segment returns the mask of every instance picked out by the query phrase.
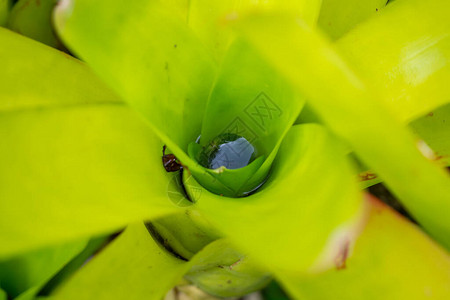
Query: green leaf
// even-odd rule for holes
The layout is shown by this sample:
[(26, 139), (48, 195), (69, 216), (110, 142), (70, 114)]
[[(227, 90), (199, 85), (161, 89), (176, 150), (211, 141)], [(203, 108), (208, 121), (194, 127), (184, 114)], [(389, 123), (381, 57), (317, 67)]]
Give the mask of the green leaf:
[(0, 113), (32, 109), (41, 109), (47, 107), (65, 107), (96, 103), (100, 104), (115, 103), (121, 103), (120, 99), (93, 74), (91, 70), (82, 62), (66, 54), (24, 37), (6, 29), (0, 28), (0, 44), (6, 45), (0, 48), (0, 59), (2, 66), (0, 77), (2, 84), (0, 91)]
[(213, 226), (198, 213), (187, 208), (188, 209), (179, 209), (178, 213), (153, 220), (146, 224), (147, 228), (148, 229), (164, 240), (164, 244), (168, 246), (174, 252), (181, 257), (187, 260), (191, 259), (191, 258), (208, 244), (221, 237), (215, 230)]
[(226, 1), (216, 0), (189, 0), (189, 10), (188, 23), (190, 28), (201, 38), (204, 43), (214, 55), (219, 64), (224, 56), (234, 38), (232, 31), (226, 29), (224, 25), (226, 22), (235, 18), (239, 15), (247, 15), (259, 11), (282, 12), (289, 13), (296, 16), (299, 16), (311, 24), (316, 22), (320, 8), (321, 0), (267, 0), (263, 1), (243, 0), (230, 0)]
[(191, 0), (165, 0), (164, 3), (166, 3), (168, 8), (169, 7), (175, 12), (179, 14), (182, 19), (183, 20), (187, 23), (188, 22), (190, 6), (191, 6)]
[[(318, 34), (297, 20), (284, 17), (265, 16), (261, 15), (243, 20), (236, 25), (237, 30), (250, 40), (307, 98), (312, 107), (336, 134), (346, 140), (361, 160), (365, 164), (381, 177), (387, 185), (399, 198), (409, 211), (424, 227), (428, 232), (447, 247), (450, 247), (450, 225), (446, 211), (450, 211), (450, 180), (446, 171), (432, 163), (423, 155), (429, 150), (380, 103), (373, 96), (365, 87), (363, 83), (336, 53), (329, 43)], [(415, 5), (416, 1), (408, 1), (409, 5)], [(262, 24), (266, 25), (263, 30)]]
[(260, 269), (252, 258), (237, 251), (235, 249), (228, 239), (221, 239), (211, 243), (201, 250), (193, 259), (190, 263), (192, 266), (185, 278), (193, 283), (201, 289), (210, 294), (220, 297), (238, 297), (262, 289), (271, 279), (271, 275), (267, 271)]
[(6, 292), (0, 288), (0, 300), (7, 300), (8, 298)]
[(171, 178), (161, 165), (162, 144), (136, 114), (128, 108), (121, 105), (91, 105), (77, 107), (27, 111), (0, 114), (0, 200), (0, 243), (0, 258), (47, 245), (59, 243), (118, 229), (133, 221), (146, 220), (174, 211), (175, 206), (168, 201), (167, 192)]
[[(450, 103), (434, 110), (425, 116), (413, 121), (409, 125), (413, 132), (422, 139), (430, 147), (431, 151), (429, 151), (430, 158), (440, 165), (446, 167), (450, 166), (450, 141), (448, 138), (450, 135), (450, 126), (448, 125), (450, 122)], [(361, 165), (359, 170), (361, 171), (358, 175), (361, 181), (362, 188), (366, 188), (383, 181), (379, 176), (369, 170), (366, 166)]]
[(434, 110), (427, 115), (410, 123), (410, 126), (415, 133), (423, 139), (426, 143), (434, 152), (433, 157), (437, 162), (443, 166), (450, 166), (450, 138), (449, 140), (450, 132), (450, 103)]
[(450, 76), (450, 21), (448, 17), (450, 10), (450, 2), (437, 0), (426, 1), (414, 0), (402, 0), (391, 4), (376, 17), (363, 24), (338, 41), (337, 46), (343, 55), (362, 79), (370, 86), (377, 97), (401, 121), (408, 122), (427, 114), (437, 107), (450, 102), (450, 92), (447, 87)]
[(59, 0), (19, 0), (12, 9), (8, 20), (8, 28), (16, 32), (48, 45), (62, 50), (64, 47), (59, 40), (54, 31), (51, 17), (53, 9)]
[[(10, 0), (0, 0), (0, 26), (4, 26), (6, 24), (10, 11)], [(1, 289), (0, 292), (1, 294)]]
[[(152, 148), (139, 150), (149, 170), (144, 167), (140, 170), (145, 177), (154, 166), (160, 170), (161, 144), (137, 117), (127, 109), (118, 105), (121, 101), (80, 61), (60, 52), (7, 30), (0, 28), (0, 41), (9, 47), (0, 47), (0, 58), (3, 66), (0, 79), (3, 83), (0, 93), (1, 153), (0, 182), (2, 199), (7, 199), (0, 203), (1, 226), (0, 233), (0, 257), (7, 256), (62, 241), (69, 241), (89, 234), (91, 225), (93, 232), (110, 231), (129, 222), (117, 216), (123, 210), (119, 199), (112, 200), (116, 217), (103, 215), (108, 209), (103, 207), (109, 205), (108, 198), (113, 198), (112, 194), (102, 194), (102, 182), (126, 187), (120, 176), (126, 169), (103, 173), (99, 164), (104, 163), (114, 170), (116, 162), (108, 162), (106, 156), (102, 147), (116, 145), (116, 156), (128, 159), (132, 157), (120, 142), (128, 139), (127, 127), (143, 137), (142, 142), (133, 142), (129, 147), (144, 145)], [(97, 121), (95, 112), (112, 105), (99, 115)], [(147, 156), (152, 152), (156, 154), (151, 164)], [(101, 139), (103, 143), (90, 145)], [(79, 229), (76, 223), (85, 223)], [(122, 128), (121, 121), (129, 124)], [(134, 216), (129, 220), (134, 220), (140, 217)], [(87, 205), (77, 207), (77, 203)], [(62, 209), (59, 217), (57, 209)], [(70, 115), (71, 120), (64, 119)], [(76, 207), (72, 212), (70, 206)]]
[(188, 144), (196, 139), (199, 133), (206, 102), (215, 74), (215, 66), (211, 57), (192, 32), (173, 10), (158, 0), (139, 0), (128, 3), (118, 0), (102, 0), (93, 2), (89, 0), (63, 1), (56, 11), (55, 19), (58, 31), (68, 46), (77, 54), (90, 64), (118, 94), (140, 112), (158, 135), (184, 164), (196, 167), (186, 153)]
[[(270, 270), (279, 270), (283, 272), (302, 272), (329, 267), (335, 244), (340, 243), (342, 236), (351, 239), (353, 219), (360, 205), (360, 198), (351, 168), (337, 140), (331, 138), (323, 128), (314, 124), (293, 126), (282, 143), (268, 180), (256, 193), (245, 198), (227, 198), (212, 194), (205, 190), (197, 193), (195, 207), (240, 247), (262, 263), (267, 265)], [(196, 190), (201, 189), (193, 180), (184, 185), (192, 198)]]
[(29, 288), (43, 284), (49, 279), (86, 246), (86, 240), (73, 242), (68, 244), (60, 245), (49, 248), (44, 248), (0, 262), (0, 283), (2, 287), (11, 297), (15, 297)]
[(98, 238), (93, 238), (87, 243), (86, 247), (69, 262), (57, 273), (49, 280), (44, 281), (39, 284), (35, 285), (24, 292), (14, 299), (17, 300), (34, 300), (47, 299), (47, 296), (41, 296), (44, 295), (48, 295), (49, 290), (50, 291), (61, 282), (70, 276), (76, 271), (93, 255), (103, 246), (108, 242), (109, 237), (102, 236)]
[[(96, 254), (101, 251), (103, 247), (106, 247), (116, 236), (117, 238), (118, 233), (111, 235), (105, 235), (98, 237), (94, 237), (89, 240), (85, 248), (69, 262), (56, 274), (49, 280), (35, 289), (36, 293), (34, 295), (39, 294), (39, 296), (48, 296), (60, 283), (64, 281), (71, 276), (90, 259)], [(22, 294), (21, 297), (27, 296), (27, 297), (32, 295), (28, 292)]]
[(53, 300), (62, 299), (66, 300), (77, 299), (93, 299), (97, 300), (108, 299), (161, 299), (167, 292), (182, 276), (188, 270), (188, 264), (172, 256), (159, 246), (146, 229), (143, 223), (131, 225), (105, 249), (93, 258), (65, 283), (58, 288), (49, 298)]
[[(295, 299), (339, 299), (356, 300), (365, 299), (369, 300), (428, 299), (448, 299), (450, 295), (449, 283), (450, 279), (450, 260), (447, 252), (434, 243), (416, 226), (377, 200), (371, 200), (367, 202), (369, 207), (367, 224), (364, 230), (353, 249), (348, 249), (348, 259), (340, 269), (334, 269), (321, 274), (304, 277), (291, 277), (281, 273), (277, 274), (287, 289)], [(341, 261), (341, 257), (336, 259)]]
[[(281, 78), (273, 68), (267, 65), (254, 49), (246, 43), (241, 41), (236, 41), (231, 47), (226, 56), (208, 102), (203, 122), (200, 143), (204, 147), (220, 134), (229, 133), (244, 137), (255, 149), (255, 156), (260, 157), (246, 167), (233, 170), (222, 168), (215, 170), (192, 170), (193, 175), (202, 185), (212, 192), (229, 196), (239, 196), (254, 189), (263, 182), (267, 175), (283, 138), (292, 125), (304, 104), (304, 99), (297, 94), (284, 78)], [(189, 146), (189, 154), (194, 160), (202, 148), (195, 143)], [(218, 181), (223, 185), (218, 185)]]
[(334, 0), (322, 0), (322, 4), (318, 21), (319, 26), (331, 39), (336, 40), (355, 27), (355, 26), (369, 18), (380, 11), (381, 9), (385, 7), (387, 0), (342, 0), (338, 1)]

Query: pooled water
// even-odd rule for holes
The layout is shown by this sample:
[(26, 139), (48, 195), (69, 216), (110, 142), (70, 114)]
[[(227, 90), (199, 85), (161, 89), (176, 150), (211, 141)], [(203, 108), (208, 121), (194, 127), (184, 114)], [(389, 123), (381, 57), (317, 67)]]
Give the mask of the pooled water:
[(255, 159), (255, 147), (243, 137), (232, 133), (225, 133), (216, 137), (205, 146), (203, 148), (200, 154), (198, 161), (203, 167), (211, 169), (216, 169), (223, 166), (228, 169), (237, 169), (245, 167)]

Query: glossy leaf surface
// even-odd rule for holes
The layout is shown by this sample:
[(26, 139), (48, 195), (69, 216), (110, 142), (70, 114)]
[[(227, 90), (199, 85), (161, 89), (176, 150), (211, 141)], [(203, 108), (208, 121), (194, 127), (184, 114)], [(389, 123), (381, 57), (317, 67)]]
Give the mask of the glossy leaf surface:
[(182, 162), (194, 169), (195, 165), (186, 154), (187, 145), (198, 137), (206, 102), (215, 74), (215, 68), (212, 58), (181, 18), (168, 6), (161, 1), (155, 0), (150, 1), (140, 0), (127, 3), (116, 0), (103, 0), (94, 2), (89, 0), (63, 1), (56, 11), (55, 19), (59, 33), (73, 51), (90, 64), (115, 91), (142, 114), (153, 129)]
[(188, 264), (172, 256), (156, 243), (143, 224), (139, 223), (131, 225), (105, 249), (93, 258), (72, 277), (48, 298), (54, 300), (61, 299), (65, 300), (76, 299), (93, 299), (97, 300), (108, 299), (161, 299), (167, 292), (183, 275), (187, 270)]
[(255, 0), (230, 0), (226, 1), (216, 0), (191, 0), (189, 3), (188, 22), (189, 26), (201, 39), (215, 57), (217, 62), (221, 63), (223, 57), (234, 38), (233, 32), (224, 26), (227, 22), (239, 16), (254, 13), (259, 11), (282, 12), (301, 17), (311, 25), (316, 22), (320, 8), (321, 0)]
[(337, 39), (342, 36), (363, 21), (377, 13), (386, 5), (387, 0), (342, 0), (338, 1), (334, 0), (322, 0), (322, 2), (318, 22), (319, 27), (333, 40)]
[[(397, 195), (408, 210), (432, 235), (447, 247), (450, 247), (450, 225), (446, 211), (450, 211), (450, 179), (445, 170), (439, 168), (424, 157), (423, 146), (412, 133), (395, 118), (385, 106), (375, 100), (362, 82), (336, 53), (331, 45), (319, 34), (297, 20), (266, 15), (247, 19), (236, 25), (238, 30), (260, 49), (262, 53), (278, 67), (307, 98), (310, 104), (330, 128), (347, 142), (366, 165), (379, 175), (393, 192)], [(273, 24), (261, 31), (261, 24)], [(416, 2), (406, 1), (412, 5)]]
[(450, 166), (450, 104), (445, 105), (434, 110), (425, 116), (410, 123), (410, 126), (415, 133), (422, 138), (433, 151), (433, 157), (441, 166)]
[(199, 252), (190, 263), (192, 266), (185, 278), (190, 281), (203, 290), (213, 295), (220, 297), (236, 297), (250, 293), (259, 290), (265, 286), (271, 279), (270, 273), (264, 270), (260, 269), (252, 258), (235, 250), (232, 244), (228, 239), (223, 239), (212, 242)]
[(342, 299), (355, 300), (366, 299), (370, 300), (425, 299), (446, 299), (450, 297), (450, 260), (448, 253), (427, 236), (416, 226), (377, 200), (372, 199), (367, 203), (369, 208), (367, 223), (364, 230), (353, 249), (348, 249), (348, 258), (343, 268), (330, 270), (320, 275), (301, 278), (290, 278), (284, 274), (278, 274), (283, 281), (287, 289), (295, 299)]
[[(223, 169), (216, 172), (210, 171), (206, 174), (193, 171), (193, 175), (206, 188), (204, 177), (208, 180), (212, 178), (219, 181), (239, 195), (252, 190), (263, 182), (268, 173), (283, 138), (296, 119), (304, 103), (304, 99), (298, 95), (288, 83), (269, 65), (261, 57), (249, 44), (237, 40), (231, 47), (226, 56), (209, 99), (202, 125), (200, 143), (204, 148), (217, 136), (224, 133), (231, 133), (245, 138), (254, 148), (256, 156), (263, 160), (256, 165), (252, 162), (253, 168), (248, 167), (234, 170)], [(241, 157), (243, 151), (224, 154), (223, 160)], [(219, 190), (218, 194), (229, 195)]]
[(0, 47), (0, 62), (2, 66), (2, 72), (0, 72), (0, 80), (2, 84), (0, 92), (0, 113), (33, 109), (41, 109), (47, 107), (68, 107), (78, 105), (117, 103), (122, 102), (107, 86), (100, 81), (84, 63), (62, 52), (53, 49), (3, 28), (0, 28), (0, 44), (8, 46)]
[[(1, 47), (0, 52), (3, 68), (0, 77), (3, 83), (0, 93), (0, 134), (2, 142), (0, 146), (0, 183), (1, 189), (0, 216), (0, 258), (55, 243), (73, 240), (87, 235), (116, 229), (132, 221), (159, 215), (168, 209), (165, 194), (170, 181), (161, 165), (161, 143), (139, 118), (127, 108), (120, 105), (120, 100), (94, 76), (84, 64), (60, 52), (1, 28), (0, 39), (12, 47)], [(154, 174), (160, 181), (160, 190), (147, 186)], [(153, 210), (150, 198), (162, 206)], [(136, 179), (130, 182), (122, 180), (126, 175)], [(68, 79), (64, 78), (65, 73), (72, 74)], [(133, 161), (141, 167), (134, 168)], [(132, 184), (141, 184), (140, 188)]]
[(175, 207), (168, 201), (167, 192), (170, 179), (161, 164), (161, 143), (133, 111), (120, 105), (113, 106), (92, 105), (68, 109), (36, 110), (0, 114), (0, 137), (2, 141), (0, 145), (0, 198), (7, 201), (0, 201), (0, 257), (47, 245), (118, 229), (132, 221), (145, 220), (170, 212)]
[(427, 114), (437, 107), (450, 102), (450, 93), (447, 87), (450, 76), (450, 20), (448, 16), (450, 12), (450, 2), (437, 0), (424, 1), (416, 0), (404, 0), (394, 2), (381, 11), (378, 16), (363, 24), (337, 42), (340, 51), (357, 73), (372, 89), (379, 100), (388, 107), (395, 117), (402, 121), (407, 122)]
[(19, 256), (13, 258), (9, 260), (0, 262), (0, 282), (3, 289), (6, 290), (11, 297), (15, 297), (24, 291), (35, 286), (42, 285), (47, 281), (86, 246), (86, 241), (82, 241), (74, 242), (49, 248), (44, 248)]
[[(268, 180), (256, 193), (245, 198), (236, 199), (217, 196), (205, 190), (197, 193), (196, 206), (209, 220), (247, 252), (260, 262), (269, 266), (271, 270), (275, 269), (290, 272), (304, 272), (314, 267), (325, 268), (329, 266), (328, 254), (319, 258), (331, 237), (339, 226), (348, 238), (352, 238), (350, 226), (359, 209), (360, 197), (348, 162), (337, 141), (331, 138), (320, 125), (307, 124), (295, 126), (291, 129), (282, 144)], [(188, 193), (200, 188), (193, 181), (186, 185)], [(340, 248), (334, 245), (334, 252)]]

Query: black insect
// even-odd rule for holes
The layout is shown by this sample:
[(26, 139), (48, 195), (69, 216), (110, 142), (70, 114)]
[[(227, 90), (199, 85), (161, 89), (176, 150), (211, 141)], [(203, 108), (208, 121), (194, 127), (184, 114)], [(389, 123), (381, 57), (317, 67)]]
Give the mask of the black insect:
[(163, 154), (162, 159), (163, 165), (166, 171), (169, 172), (174, 172), (179, 171), (182, 167), (178, 160), (175, 156), (174, 154), (165, 154), (166, 147), (164, 144), (163, 149)]

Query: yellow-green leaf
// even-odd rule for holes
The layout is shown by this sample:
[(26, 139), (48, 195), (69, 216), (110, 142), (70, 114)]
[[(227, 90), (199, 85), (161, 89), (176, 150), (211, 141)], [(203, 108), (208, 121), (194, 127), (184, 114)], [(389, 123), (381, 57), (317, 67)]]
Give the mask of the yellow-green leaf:
[(450, 298), (450, 258), (445, 250), (440, 247), (416, 226), (377, 200), (373, 199), (367, 201), (368, 210), (367, 223), (363, 232), (353, 248), (347, 249), (347, 261), (341, 257), (335, 257), (340, 267), (328, 271), (322, 274), (306, 277), (291, 277), (281, 273), (277, 274), (291, 295), (296, 299), (308, 299), (385, 300), (412, 299), (418, 300), (433, 299), (438, 300)]
[(121, 105), (91, 105), (76, 107), (26, 111), (0, 114), (0, 200), (0, 258), (47, 245), (59, 243), (118, 229), (133, 221), (146, 220), (172, 211), (175, 207), (168, 199), (167, 194), (170, 178), (161, 163), (162, 144), (133, 111)]
[(58, 31), (70, 49), (82, 58), (125, 100), (139, 111), (158, 135), (183, 163), (195, 166), (185, 152), (189, 143), (195, 141), (200, 131), (202, 118), (209, 92), (215, 76), (215, 65), (210, 55), (181, 18), (166, 4), (158, 0), (139, 0), (128, 2), (117, 0), (71, 0), (62, 2), (56, 11), (55, 19)]
[(185, 185), (189, 194), (197, 201), (195, 207), (233, 241), (253, 257), (273, 270), (279, 270), (283, 272), (306, 272), (311, 270), (326, 268), (331, 264), (330, 255), (339, 250), (337, 246), (345, 239), (353, 239), (353, 222), (360, 206), (360, 198), (353, 172), (338, 141), (332, 138), (322, 126), (312, 124), (294, 126), (288, 133), (282, 144), (275, 160), (268, 180), (256, 193), (245, 198), (227, 198), (212, 194), (205, 190), (197, 191), (202, 188), (191, 181)]
[[(386, 107), (377, 101), (364, 84), (338, 55), (331, 45), (318, 33), (300, 21), (286, 17), (263, 15), (246, 19), (237, 24), (236, 28), (264, 54), (307, 98), (311, 106), (337, 135), (347, 141), (356, 154), (365, 164), (382, 178), (387, 185), (400, 199), (409, 211), (425, 228), (433, 236), (447, 247), (450, 247), (450, 224), (447, 213), (450, 209), (450, 179), (446, 171), (429, 161), (425, 156), (429, 150), (411, 132), (394, 117)], [(262, 29), (262, 24), (272, 24)], [(412, 6), (415, 2), (408, 1)]]
[(337, 46), (343, 55), (356, 72), (372, 89), (377, 99), (385, 105), (399, 121), (408, 122), (427, 114), (437, 107), (450, 102), (450, 92), (447, 87), (450, 79), (450, 7), (449, 1), (433, 0), (426, 1), (416, 0), (399, 0), (389, 5), (376, 17), (361, 25), (337, 42)]
[(322, 0), (322, 5), (320, 11), (318, 22), (319, 27), (333, 40), (337, 39), (352, 29), (357, 25), (380, 11), (386, 4), (388, 0)]
[(65, 283), (60, 286), (48, 299), (54, 300), (89, 299), (97, 300), (124, 299), (139, 299), (160, 300), (170, 288), (174, 286), (188, 269), (189, 264), (174, 257), (158, 245), (142, 223), (131, 225), (105, 249), (93, 258)]

